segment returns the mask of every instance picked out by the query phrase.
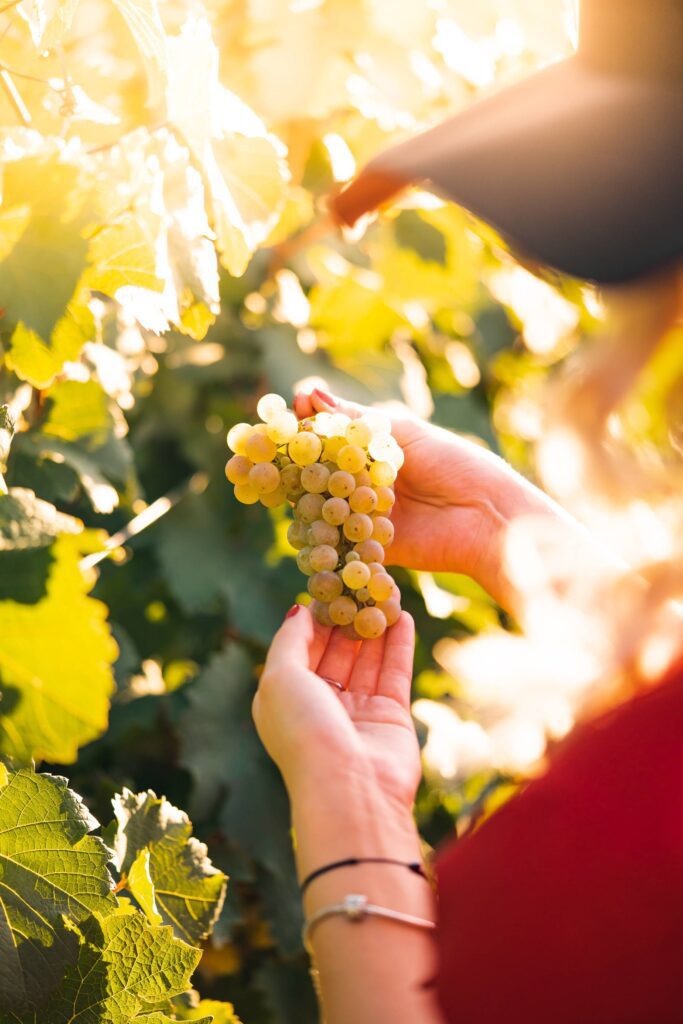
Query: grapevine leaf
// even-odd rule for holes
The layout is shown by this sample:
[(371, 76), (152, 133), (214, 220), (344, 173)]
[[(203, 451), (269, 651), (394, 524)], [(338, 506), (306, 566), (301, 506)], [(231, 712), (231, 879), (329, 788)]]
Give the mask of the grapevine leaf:
[[(208, 935), (220, 911), (225, 894), (226, 877), (210, 863), (205, 846), (192, 836), (192, 826), (186, 814), (152, 792), (135, 794), (125, 789), (114, 801), (115, 813), (119, 826), (115, 842), (118, 867), (123, 874), (128, 874), (129, 887), (136, 897), (141, 894), (144, 902), (163, 922), (172, 926), (175, 933), (186, 941), (195, 944)], [(144, 863), (139, 859), (146, 851), (148, 856), (146, 865), (151, 891), (146, 886)]]
[(95, 910), (107, 914), (115, 905), (107, 864), (109, 853), (101, 841), (87, 834), (98, 826), (78, 796), (68, 789), (65, 779), (49, 775), (39, 775), (28, 769), (11, 772), (2, 767), (0, 774), (0, 968), (0, 1011), (21, 1011), (38, 1004), (57, 987), (74, 952), (75, 936), (62, 926), (61, 914), (76, 922), (85, 921)]
[(197, 20), (186, 22), (180, 34), (169, 38), (169, 69), (167, 95), (168, 118), (180, 131), (202, 167), (209, 188), (215, 235), (223, 266), (235, 277), (243, 274), (255, 248), (265, 241), (276, 224), (284, 202), (287, 173), (281, 144), (271, 135), (250, 108), (220, 84), (218, 74), (218, 50), (213, 40), (208, 22)]
[(48, 50), (60, 43), (70, 28), (77, 8), (79, 0), (23, 0), (18, 9), (20, 13), (27, 21), (33, 42), (40, 51)]
[(140, 1021), (166, 1024), (170, 1019), (156, 1009), (157, 1005), (187, 990), (192, 973), (201, 957), (201, 951), (175, 938), (170, 927), (149, 925), (143, 915), (123, 909), (106, 917), (93, 915), (80, 926), (81, 940), (76, 961), (67, 970), (59, 993), (51, 1002), (45, 1016), (45, 1024), (64, 1024), (68, 1021), (105, 1021), (109, 1024), (132, 1024)]
[(78, 480), (96, 512), (109, 513), (118, 505), (119, 497), (111, 482), (122, 483), (127, 479), (130, 459), (126, 440), (110, 437), (106, 444), (91, 446), (84, 438), (77, 442), (66, 441), (40, 433), (19, 434), (15, 447), (16, 451), (27, 458), (33, 460), (34, 467), (54, 466), (56, 470), (67, 468), (77, 475)]
[(70, 763), (76, 760), (78, 747), (100, 735), (107, 726), (110, 694), (115, 690), (111, 666), (118, 653), (106, 621), (107, 607), (88, 596), (94, 579), (80, 572), (79, 559), (89, 537), (61, 535), (50, 549), (54, 557), (43, 598), (31, 606), (19, 604), (12, 599), (0, 601), (0, 690), (3, 698), (0, 704), (0, 752), (25, 762), (32, 758), (46, 758), (57, 763)]
[(78, 534), (81, 530), (81, 523), (71, 517), (58, 512), (54, 506), (38, 498), (32, 491), (19, 488), (12, 488), (7, 495), (0, 495), (0, 552), (36, 549), (49, 545), (62, 533)]
[(13, 332), (5, 359), (6, 365), (22, 380), (29, 382), (35, 387), (42, 389), (47, 388), (51, 383), (63, 364), (47, 344), (32, 330), (20, 321)]
[(160, 70), (165, 70), (167, 64), (166, 43), (166, 36), (156, 0), (113, 0), (114, 4), (125, 20), (141, 53), (147, 58), (156, 64)]
[(163, 919), (156, 909), (155, 892), (150, 872), (150, 853), (148, 848), (144, 848), (136, 857), (129, 869), (127, 881), (127, 889), (132, 894), (151, 924), (159, 925), (163, 923)]
[(299, 898), (289, 899), (288, 894), (297, 891), (290, 831), (289, 803), (278, 772), (259, 741), (250, 715), (255, 685), (249, 659), (237, 645), (231, 645), (212, 658), (207, 667), (187, 689), (189, 707), (179, 722), (182, 745), (181, 761), (195, 779), (194, 804), (196, 816), (205, 815), (218, 805), (217, 820), (227, 839), (242, 849), (268, 872), (291, 916), (291, 925), (298, 933), (301, 923)]
[(193, 1006), (184, 1006), (179, 999), (174, 1005), (175, 1015), (177, 1021), (191, 1021), (195, 1024), (204, 1024), (211, 1021), (215, 1024), (240, 1024), (239, 1019), (235, 1013), (232, 1004), (212, 999), (204, 999), (199, 1001)]
[[(86, 183), (84, 170), (76, 163), (70, 163), (59, 151), (6, 162), (3, 169), (3, 204), (0, 210), (0, 304), (9, 320), (16, 324), (22, 323), (28, 335), (20, 338), (21, 346), (28, 346), (33, 334), (48, 346), (53, 329), (71, 300), (86, 260), (87, 248), (84, 232), (89, 217), (91, 191)], [(46, 357), (34, 351), (31, 358), (39, 359), (40, 378), (34, 381), (21, 360), (25, 379), (39, 387), (45, 386)]]
[(84, 382), (76, 381), (62, 381), (55, 384), (50, 391), (48, 412), (43, 428), (44, 433), (70, 441), (89, 436), (95, 441), (104, 441), (111, 431), (113, 424), (107, 396), (95, 379)]

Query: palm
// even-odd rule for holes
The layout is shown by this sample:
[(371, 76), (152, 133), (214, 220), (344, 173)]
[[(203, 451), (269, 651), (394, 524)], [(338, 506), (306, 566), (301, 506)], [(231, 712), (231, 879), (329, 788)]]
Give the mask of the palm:
[(403, 805), (412, 805), (420, 776), (419, 748), (410, 713), (394, 700), (380, 695), (369, 696), (349, 691), (340, 695), (340, 701), (357, 733), (363, 750), (383, 791)]

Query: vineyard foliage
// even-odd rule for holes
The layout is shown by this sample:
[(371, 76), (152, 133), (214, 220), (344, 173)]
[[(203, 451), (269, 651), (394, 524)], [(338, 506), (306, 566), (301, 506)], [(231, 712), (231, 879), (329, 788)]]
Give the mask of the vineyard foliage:
[[(284, 513), (237, 505), (224, 476), (226, 430), (240, 420), (253, 421), (258, 396), (270, 390), (289, 396), (298, 381), (320, 382), (359, 402), (402, 399), (418, 414), (473, 437), (527, 469), (538, 426), (535, 400), (546, 374), (594, 323), (590, 295), (574, 282), (542, 283), (513, 261), (494, 234), (457, 208), (417, 191), (354, 237), (329, 232), (299, 248), (290, 241), (321, 218), (325, 196), (381, 147), (473, 101), (480, 93), (570, 51), (567, 12), (561, 0), (442, 0), (163, 0), (16, 0), (0, 7), (0, 780), (0, 1020), (4, 1024), (197, 1021), (312, 1024), (318, 1016), (300, 940), (301, 919), (285, 792), (251, 725), (250, 704), (269, 639), (303, 585), (285, 536)], [(402, 571), (395, 574), (418, 628), (415, 696), (446, 709), (459, 687), (434, 657), (437, 643), (507, 624), (487, 595), (468, 579)], [(437, 843), (491, 788), (496, 776), (474, 771), (448, 779), (432, 771), (421, 790), (418, 815), (426, 840)]]

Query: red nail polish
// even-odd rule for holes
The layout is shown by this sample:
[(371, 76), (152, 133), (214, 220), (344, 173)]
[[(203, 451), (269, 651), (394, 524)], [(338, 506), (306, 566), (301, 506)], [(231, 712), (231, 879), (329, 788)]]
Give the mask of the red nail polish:
[(318, 397), (328, 405), (335, 406), (336, 402), (333, 396), (320, 389), (317, 388), (313, 390), (313, 394), (317, 395)]
[(289, 619), (294, 616), (298, 613), (301, 607), (299, 604), (295, 604), (290, 608), (286, 614), (285, 620)]

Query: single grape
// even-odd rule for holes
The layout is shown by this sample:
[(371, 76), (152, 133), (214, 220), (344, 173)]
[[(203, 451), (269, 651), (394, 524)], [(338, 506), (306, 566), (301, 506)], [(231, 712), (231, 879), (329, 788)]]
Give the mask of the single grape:
[(287, 493), (284, 487), (280, 485), (273, 491), (260, 495), (260, 501), (263, 506), (270, 509), (273, 509), (285, 503), (287, 499)]
[(373, 639), (382, 636), (388, 626), (388, 621), (383, 611), (378, 607), (367, 607), (362, 609), (356, 614), (353, 624), (356, 631), (363, 639)]
[(350, 421), (346, 429), (345, 434), (348, 443), (363, 448), (367, 448), (372, 436), (372, 431), (367, 423), (360, 419)]
[(366, 585), (371, 577), (370, 571), (367, 565), (363, 562), (359, 560), (347, 563), (342, 570), (341, 575), (343, 581), (346, 586), (353, 590), (357, 590)]
[(292, 464), (291, 460), (288, 456), (284, 455), (278, 455), (278, 464), (281, 470)]
[(390, 453), (388, 461), (390, 461), (398, 472), (404, 464), (405, 458), (403, 450), (392, 437), (393, 444), (391, 447)]
[(324, 508), (325, 501), (322, 495), (306, 493), (297, 501), (295, 514), (300, 520), (309, 525), (320, 518)]
[(377, 498), (374, 490), (370, 487), (364, 486), (360, 486), (354, 491), (349, 500), (350, 508), (355, 512), (369, 514), (375, 510), (377, 503)]
[(348, 444), (345, 437), (341, 436), (331, 436), (326, 441), (324, 446), (323, 455), (324, 460), (329, 460), (337, 463), (337, 458), (340, 450)]
[(391, 422), (388, 416), (378, 410), (372, 409), (367, 412), (360, 418), (362, 422), (366, 423), (369, 427), (373, 435), (382, 434), (391, 434)]
[(300, 551), (308, 545), (308, 537), (309, 529), (303, 521), (293, 520), (288, 527), (287, 538), (291, 546), (295, 549)]
[(390, 519), (378, 515), (373, 518), (373, 530), (372, 537), (385, 547), (390, 546), (394, 538), (394, 526)]
[(359, 603), (366, 604), (370, 599), (370, 593), (367, 587), (362, 587), (355, 592), (355, 595)]
[(379, 461), (390, 461), (389, 456), (393, 449), (393, 439), (390, 434), (379, 433), (374, 435), (368, 447), (368, 450), (373, 459)]
[(269, 421), (267, 425), (267, 435), (272, 441), (278, 445), (288, 444), (298, 434), (299, 424), (296, 415), (289, 411), (283, 411), (275, 414)]
[(393, 489), (387, 486), (376, 486), (377, 504), (377, 511), (381, 513), (388, 512), (393, 508), (395, 501), (395, 495)]
[(355, 549), (363, 561), (367, 563), (377, 562), (383, 563), (385, 556), (384, 548), (376, 539), (367, 539), (355, 545)]
[(275, 443), (264, 434), (260, 433), (254, 428), (252, 434), (246, 441), (244, 446), (246, 455), (250, 458), (253, 463), (265, 463), (272, 462), (276, 455), (277, 451)]
[(310, 555), (313, 548), (306, 546), (299, 550), (296, 557), (297, 565), (300, 570), (304, 575), (311, 576), (314, 570), (312, 568), (310, 564)]
[(317, 600), (327, 604), (342, 594), (343, 588), (342, 580), (335, 572), (329, 571), (323, 571), (316, 573), (309, 578), (308, 585), (308, 592)]
[(322, 516), (325, 521), (332, 525), (339, 526), (349, 517), (350, 513), (348, 502), (341, 498), (333, 497), (325, 501), (322, 508)]
[(367, 585), (370, 597), (377, 602), (383, 602), (388, 600), (392, 597), (394, 585), (392, 578), (387, 573), (376, 573), (370, 577)]
[(313, 429), (318, 436), (325, 438), (330, 437), (331, 428), (333, 421), (333, 416), (329, 413), (322, 412), (316, 414), (315, 418), (311, 421)]
[(354, 512), (345, 520), (343, 527), (343, 531), (346, 538), (354, 542), (359, 542), (364, 541), (371, 537), (373, 526), (372, 520), (369, 516), (362, 513)]
[(381, 574), (387, 574), (387, 571), (384, 565), (380, 562), (367, 562), (368, 565), (373, 575), (378, 573)]
[(330, 613), (330, 605), (326, 603), (318, 601), (314, 601), (312, 604), (313, 615), (318, 623), (324, 626), (333, 626), (334, 622)]
[(339, 452), (336, 460), (340, 469), (351, 473), (357, 473), (364, 469), (366, 464), (366, 455), (364, 450), (358, 446), (346, 444)]
[(235, 496), (240, 503), (247, 505), (255, 504), (259, 499), (258, 492), (248, 483), (246, 484), (237, 484), (234, 490)]
[(340, 436), (345, 438), (346, 430), (351, 421), (347, 415), (342, 413), (335, 413), (330, 416), (329, 426), (330, 432), (330, 436)]
[(310, 556), (310, 564), (313, 570), (317, 572), (336, 569), (339, 559), (338, 553), (334, 547), (326, 544), (323, 544), (313, 547)]
[(286, 402), (281, 396), (277, 394), (270, 393), (261, 397), (257, 404), (257, 413), (262, 420), (267, 423), (272, 420), (276, 414), (286, 411), (287, 407)]
[(397, 475), (397, 471), (395, 467), (391, 462), (383, 461), (375, 461), (370, 466), (369, 472), (372, 483), (377, 486), (386, 487), (390, 487), (394, 482)]
[(307, 533), (308, 543), (314, 546), (325, 544), (335, 547), (339, 544), (340, 536), (338, 528), (328, 523), (321, 519), (312, 523), (308, 528)]
[(280, 473), (276, 466), (270, 462), (262, 462), (253, 466), (249, 474), (249, 482), (259, 495), (266, 494), (277, 489), (280, 484)]
[(301, 471), (301, 483), (306, 491), (314, 493), (321, 493), (326, 490), (330, 474), (328, 469), (320, 463), (312, 463), (304, 467)]
[(342, 471), (336, 471), (331, 474), (328, 481), (328, 490), (333, 497), (346, 498), (350, 496), (356, 487), (356, 481), (352, 474)]
[(362, 639), (356, 631), (352, 622), (350, 624), (340, 627), (340, 631), (345, 638), (349, 640), (358, 642)]
[(294, 463), (303, 467), (308, 465), (317, 461), (322, 451), (322, 443), (319, 437), (311, 431), (302, 431), (295, 436), (289, 443), (288, 448), (288, 453)]
[(350, 562), (360, 560), (360, 556), (357, 551), (352, 550), (347, 552), (345, 556), (345, 562)]
[(240, 455), (233, 455), (226, 464), (225, 470), (227, 478), (232, 484), (246, 484), (249, 480), (249, 472), (253, 464), (246, 456)]
[(334, 624), (340, 626), (345, 626), (352, 623), (359, 608), (353, 598), (346, 596), (340, 596), (332, 601), (329, 606), (329, 616)]
[(252, 432), (265, 436), (267, 436), (267, 424), (260, 422), (253, 425)]
[(246, 453), (245, 446), (246, 442), (253, 432), (253, 427), (246, 423), (237, 423), (229, 431), (227, 437), (227, 443), (229, 448), (236, 454), (244, 456)]
[(368, 487), (372, 486), (372, 481), (368, 469), (364, 469), (354, 475), (356, 487)]
[(383, 613), (389, 626), (394, 625), (399, 619), (401, 612), (400, 602), (396, 598), (392, 598), (383, 602), (382, 602), (377, 606)]
[(286, 488), (289, 498), (294, 500), (304, 494), (304, 489), (301, 483), (301, 471), (299, 467), (293, 464), (291, 464), (283, 468), (281, 475), (282, 484)]

